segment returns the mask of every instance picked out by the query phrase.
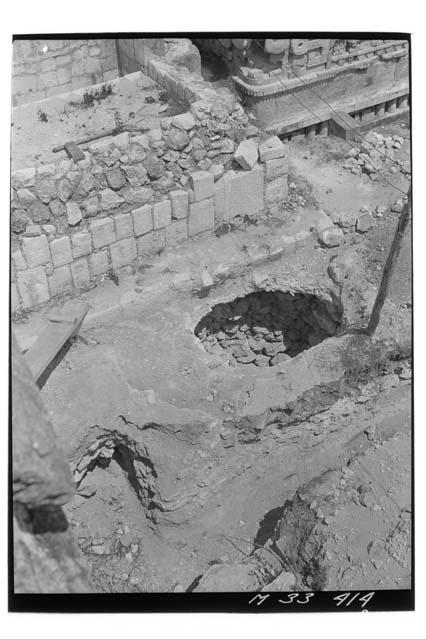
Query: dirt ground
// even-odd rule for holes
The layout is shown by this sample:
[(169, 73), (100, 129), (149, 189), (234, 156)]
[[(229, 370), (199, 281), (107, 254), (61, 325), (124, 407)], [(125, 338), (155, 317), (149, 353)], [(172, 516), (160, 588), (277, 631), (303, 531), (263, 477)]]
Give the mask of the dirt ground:
[[(252, 245), (268, 245), (278, 231), (268, 220), (266, 225), (235, 232), (218, 240), (201, 239), (158, 257), (138, 273), (121, 273), (118, 287), (109, 281), (79, 296), (93, 305), (82, 332), (85, 342), (77, 341), (42, 389), (60, 443), (70, 461), (79, 488), (67, 511), (74, 531), (90, 565), (95, 586), (101, 592), (188, 591), (200, 589), (208, 569), (248, 562), (255, 548), (281, 549), (283, 569), (294, 574), (296, 588), (351, 589), (409, 588), (411, 578), (411, 242), (407, 234), (395, 270), (390, 295), (375, 340), (369, 348), (361, 346), (358, 355), (368, 360), (376, 345), (381, 354), (375, 366), (338, 372), (345, 338), (333, 337), (282, 365), (265, 370), (229, 367), (206, 352), (194, 334), (194, 327), (213, 305), (250, 292), (254, 272), (262, 269), (249, 266), (203, 298), (198, 284), (201, 268), (242, 264)], [(327, 272), (331, 257), (355, 251), (361, 269), (350, 278), (354, 288), (375, 294), (399, 214), (389, 208), (409, 186), (402, 174), (385, 174), (395, 186), (346, 172), (342, 167), (348, 144), (335, 138), (317, 138), (311, 141), (287, 143), (294, 186), (292, 194), (332, 215), (342, 211), (359, 215), (360, 206), (385, 206), (384, 217), (372, 217), (372, 227), (364, 233), (349, 231), (340, 247), (329, 249), (308, 243), (263, 269), (281, 286), (336, 290)], [(14, 327), (22, 348), (28, 347), (43, 325), (51, 306)], [(263, 378), (266, 389), (282, 389), (266, 412), (254, 409)], [(395, 122), (378, 131), (405, 137), (400, 157), (407, 158), (409, 141), (407, 123)], [(310, 224), (301, 200), (297, 209), (283, 213), (287, 225)], [(305, 513), (315, 521), (297, 555), (293, 551)], [(398, 345), (387, 356), (380, 340)], [(218, 577), (217, 590), (227, 590)]]
[(105, 83), (105, 87), (110, 87), (113, 91), (99, 100), (95, 99), (89, 104), (84, 99), (84, 94), (102, 90), (98, 85), (75, 91), (73, 95), (65, 100), (59, 95), (44, 102), (29, 103), (14, 110), (12, 116), (12, 171), (19, 169), (57, 161), (67, 157), (64, 151), (53, 154), (52, 149), (67, 142), (83, 140), (102, 134), (108, 135), (119, 126), (124, 125), (141, 131), (148, 120), (175, 115), (186, 110), (184, 106), (170, 99), (166, 92), (146, 75), (141, 72), (139, 81), (130, 81), (125, 76), (116, 83)]

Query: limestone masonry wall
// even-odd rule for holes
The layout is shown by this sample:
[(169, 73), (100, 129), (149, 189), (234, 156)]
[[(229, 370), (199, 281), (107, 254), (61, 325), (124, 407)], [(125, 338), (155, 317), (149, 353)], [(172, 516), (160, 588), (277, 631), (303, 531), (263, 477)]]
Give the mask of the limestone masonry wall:
[(276, 137), (261, 141), (256, 127), (251, 126), (242, 109), (228, 93), (211, 101), (198, 100), (192, 104), (189, 112), (155, 121), (146, 133), (124, 132), (94, 142), (87, 148), (84, 159), (77, 163), (64, 158), (53, 164), (23, 169), (12, 173), (12, 312), (27, 310), (46, 302), (56, 295), (86, 287), (104, 274), (124, 267), (144, 264), (148, 258), (199, 234), (208, 232), (247, 216), (257, 216), (286, 199), (288, 167), (284, 144)]
[(86, 86), (110, 80), (118, 76), (118, 65), (116, 47), (116, 41), (112, 39), (84, 40), (16, 40), (13, 45), (12, 96), (13, 106), (31, 102)]

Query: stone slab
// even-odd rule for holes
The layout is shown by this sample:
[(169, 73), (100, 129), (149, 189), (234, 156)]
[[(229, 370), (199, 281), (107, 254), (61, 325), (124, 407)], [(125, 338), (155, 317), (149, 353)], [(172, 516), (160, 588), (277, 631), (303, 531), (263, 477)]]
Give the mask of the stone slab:
[(40, 266), (23, 271), (17, 273), (17, 284), (24, 308), (28, 309), (42, 303), (49, 301), (49, 293), (47, 277), (44, 269)]
[(28, 267), (31, 268), (46, 264), (50, 262), (50, 256), (49, 245), (46, 236), (37, 236), (35, 237), (27, 237), (23, 238), (23, 251), (27, 261)]
[(108, 251), (105, 249), (92, 254), (88, 258), (89, 263), (90, 273), (92, 277), (101, 275), (107, 273), (109, 269)]
[(118, 269), (131, 264), (137, 258), (136, 241), (134, 238), (127, 238), (118, 241), (110, 245), (111, 260), (113, 269)]
[(171, 204), (170, 200), (164, 200), (164, 201), (154, 204), (152, 208), (153, 210), (153, 218), (154, 230), (165, 228), (171, 221)]
[(231, 178), (229, 199), (226, 195), (225, 189), (225, 204), (224, 217), (225, 221), (230, 221), (237, 216), (242, 216), (251, 215), (258, 212), (264, 208), (264, 199), (263, 170), (259, 165), (250, 171), (240, 172), (236, 172)]
[(88, 266), (88, 262), (86, 258), (81, 258), (71, 263), (71, 269), (74, 286), (78, 288), (87, 286), (90, 282), (90, 278)]
[(74, 258), (78, 258), (90, 254), (92, 250), (92, 238), (89, 232), (80, 232), (72, 235), (71, 237), (72, 249)]
[(174, 246), (186, 240), (188, 236), (187, 222), (185, 218), (181, 220), (177, 220), (173, 222), (165, 229), (166, 237), (166, 246)]
[(125, 238), (129, 238), (133, 236), (133, 226), (132, 217), (130, 213), (115, 216), (114, 218), (116, 233), (117, 240), (121, 240)]
[(172, 210), (172, 219), (177, 220), (187, 218), (189, 209), (188, 200), (188, 192), (181, 190), (172, 190), (169, 194)]
[(153, 226), (152, 205), (144, 205), (132, 211), (132, 215), (134, 228), (134, 232), (137, 237), (151, 232), (153, 230)]
[(48, 278), (50, 294), (51, 297), (55, 296), (69, 290), (73, 289), (73, 284), (70, 266), (67, 264), (54, 269), (52, 275)]
[(214, 202), (213, 197), (209, 199), (199, 202), (195, 202), (190, 205), (188, 221), (188, 235), (193, 236), (213, 229), (215, 224), (214, 215)]
[(114, 223), (112, 219), (98, 219), (91, 223), (90, 228), (91, 234), (92, 232), (93, 244), (95, 249), (103, 247), (110, 244), (116, 240), (115, 234)]
[(155, 255), (163, 251), (166, 245), (165, 234), (165, 229), (160, 229), (144, 235), (137, 238), (137, 255), (143, 258), (149, 256)]
[(50, 244), (50, 248), (53, 264), (56, 268), (72, 262), (73, 258), (70, 240), (68, 236), (63, 237), (53, 240)]
[(190, 177), (190, 182), (194, 193), (194, 197), (195, 201), (200, 201), (210, 197), (214, 195), (214, 179), (212, 174), (206, 171), (200, 171), (193, 173)]

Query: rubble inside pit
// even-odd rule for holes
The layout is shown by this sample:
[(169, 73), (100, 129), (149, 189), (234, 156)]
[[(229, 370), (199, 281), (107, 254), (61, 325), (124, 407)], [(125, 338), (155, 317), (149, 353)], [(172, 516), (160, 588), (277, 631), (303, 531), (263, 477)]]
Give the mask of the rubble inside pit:
[(259, 367), (271, 367), (291, 359), (303, 351), (312, 347), (335, 334), (341, 322), (342, 312), (334, 303), (320, 299), (314, 295), (300, 292), (263, 291), (252, 293), (228, 303), (217, 304), (196, 326), (195, 333), (208, 353), (224, 355), (230, 365), (249, 364)]

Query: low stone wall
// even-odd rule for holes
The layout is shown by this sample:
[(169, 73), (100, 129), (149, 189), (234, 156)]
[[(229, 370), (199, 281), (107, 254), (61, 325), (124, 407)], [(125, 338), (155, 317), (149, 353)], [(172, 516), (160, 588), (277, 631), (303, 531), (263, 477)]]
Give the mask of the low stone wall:
[(89, 85), (108, 81), (118, 76), (118, 65), (115, 39), (70, 40), (15, 40), (13, 47), (12, 97), (13, 106), (35, 101), (54, 95), (63, 93)]
[(247, 216), (257, 216), (286, 199), (288, 167), (284, 144), (276, 137), (260, 142), (257, 129), (250, 124), (241, 107), (226, 96), (225, 100), (199, 101), (192, 104), (190, 112), (154, 121), (147, 133), (125, 132), (95, 142), (87, 148), (84, 159), (77, 163), (62, 159), (58, 163), (20, 170), (12, 173), (12, 312), (27, 310), (44, 303), (54, 296), (89, 286), (101, 276), (124, 267), (144, 264), (148, 258), (199, 234), (209, 232)]

